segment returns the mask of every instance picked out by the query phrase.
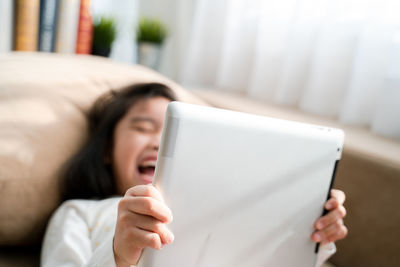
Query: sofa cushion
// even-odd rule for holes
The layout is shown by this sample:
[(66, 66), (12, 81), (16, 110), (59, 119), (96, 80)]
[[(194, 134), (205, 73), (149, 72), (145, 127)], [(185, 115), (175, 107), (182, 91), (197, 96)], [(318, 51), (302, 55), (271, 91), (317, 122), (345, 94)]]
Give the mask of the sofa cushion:
[(0, 245), (32, 244), (40, 242), (48, 219), (54, 209), (60, 204), (60, 193), (57, 186), (62, 164), (75, 153), (85, 140), (87, 131), (86, 113), (96, 97), (110, 89), (117, 89), (130, 84), (145, 82), (161, 82), (171, 86), (180, 101), (203, 104), (201, 100), (189, 93), (167, 78), (145, 67), (112, 62), (108, 59), (93, 56), (14, 52), (7, 54), (0, 54)]

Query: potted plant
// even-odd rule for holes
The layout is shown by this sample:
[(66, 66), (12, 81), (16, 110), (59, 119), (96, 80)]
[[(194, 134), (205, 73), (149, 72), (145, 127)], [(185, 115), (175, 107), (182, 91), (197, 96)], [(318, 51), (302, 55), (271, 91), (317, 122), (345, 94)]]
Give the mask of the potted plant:
[(147, 17), (140, 18), (136, 32), (137, 45), (138, 49), (138, 63), (152, 68), (158, 70), (161, 54), (162, 45), (167, 35), (167, 28), (159, 19)]
[(92, 54), (101, 56), (108, 57), (111, 50), (111, 46), (114, 41), (116, 37), (117, 30), (116, 29), (116, 24), (114, 19), (110, 17), (102, 17), (94, 23), (93, 31)]

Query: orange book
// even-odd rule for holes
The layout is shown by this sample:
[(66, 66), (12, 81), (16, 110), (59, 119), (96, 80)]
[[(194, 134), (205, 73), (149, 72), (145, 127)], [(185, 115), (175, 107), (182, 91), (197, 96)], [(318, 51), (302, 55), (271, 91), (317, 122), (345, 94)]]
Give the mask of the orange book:
[(15, 0), (15, 30), (14, 49), (18, 51), (36, 51), (38, 42), (39, 16), (40, 0)]
[(90, 11), (90, 0), (81, 0), (80, 6), (80, 10), (78, 26), (77, 40), (76, 51), (77, 54), (90, 54), (91, 52), (92, 45), (93, 25), (91, 16)]

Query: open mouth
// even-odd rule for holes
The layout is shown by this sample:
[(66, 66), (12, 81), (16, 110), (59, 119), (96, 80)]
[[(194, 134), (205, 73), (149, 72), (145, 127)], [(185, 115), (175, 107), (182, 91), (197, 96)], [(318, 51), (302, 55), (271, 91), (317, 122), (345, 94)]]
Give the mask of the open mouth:
[(137, 167), (137, 171), (138, 177), (145, 184), (149, 184), (153, 182), (153, 177), (154, 177), (157, 158), (157, 157), (152, 155), (141, 159), (138, 163)]
[(144, 165), (140, 165), (138, 168), (140, 174), (151, 176), (153, 176), (155, 171), (155, 166), (147, 165), (149, 166)]
[(154, 174), (155, 173), (156, 159), (152, 159), (149, 159), (142, 162), (138, 165), (138, 172), (140, 176), (144, 183), (152, 183)]

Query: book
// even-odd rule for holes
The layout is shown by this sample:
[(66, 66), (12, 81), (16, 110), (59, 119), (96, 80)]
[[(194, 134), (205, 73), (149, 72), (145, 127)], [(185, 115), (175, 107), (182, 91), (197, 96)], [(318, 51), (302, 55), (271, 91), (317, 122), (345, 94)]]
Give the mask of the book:
[(15, 0), (15, 30), (14, 49), (18, 51), (37, 51), (38, 38), (39, 18), (39, 12), (40, 0)]
[(0, 52), (7, 52), (12, 50), (13, 38), (13, 0), (0, 0), (0, 31), (1, 35), (0, 42)]
[(40, 16), (39, 39), (39, 51), (50, 52), (54, 51), (55, 34), (56, 24), (57, 10), (58, 0), (40, 0)]
[(92, 46), (93, 24), (90, 11), (90, 0), (81, 0), (78, 26), (78, 30), (76, 48), (76, 53), (79, 54), (90, 54), (91, 52)]
[(80, 0), (59, 0), (58, 12), (58, 16), (56, 24), (56, 28), (55, 47), (54, 51), (61, 53), (75, 53), (76, 49), (76, 43), (78, 24), (79, 18)]

